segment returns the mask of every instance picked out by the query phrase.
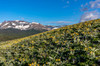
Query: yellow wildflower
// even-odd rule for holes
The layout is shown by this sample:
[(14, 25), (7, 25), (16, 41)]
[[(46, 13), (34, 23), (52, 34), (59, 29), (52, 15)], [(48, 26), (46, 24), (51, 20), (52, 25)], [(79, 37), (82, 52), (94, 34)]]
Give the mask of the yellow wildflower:
[(89, 28), (86, 29), (89, 30)]
[(33, 43), (34, 43), (34, 41), (30, 42)]
[(42, 65), (44, 66), (44, 64)]
[(56, 59), (56, 61), (62, 61), (60, 59)]
[(31, 64), (28, 65), (31, 66)]
[(77, 32), (76, 35), (79, 35)]
[(38, 63), (37, 66), (40, 66)]
[(94, 53), (92, 52), (91, 50), (90, 54)]
[(25, 61), (24, 57), (23, 60), (24, 61)]
[(36, 64), (36, 63), (37, 62), (33, 63)]
[(87, 49), (89, 48), (85, 48), (85, 51), (89, 50)]
[(24, 45), (21, 46), (24, 47)]
[(96, 29), (93, 30), (96, 31)]
[(88, 47), (91, 49), (92, 49), (92, 47)]
[(56, 43), (60, 42), (58, 41), (58, 40), (54, 42)]
[(31, 47), (34, 48), (34, 46)]
[(35, 64), (34, 66), (36, 66)]
[(59, 58), (58, 61), (61, 61)]

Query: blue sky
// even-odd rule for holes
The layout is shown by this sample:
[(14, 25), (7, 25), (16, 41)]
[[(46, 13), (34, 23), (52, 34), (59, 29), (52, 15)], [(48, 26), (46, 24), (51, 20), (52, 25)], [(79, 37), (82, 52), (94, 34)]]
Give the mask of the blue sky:
[[(46, 25), (68, 25), (78, 23), (80, 20), (81, 18), (81, 22), (83, 18), (83, 22), (85, 20), (92, 19), (96, 16), (98, 19), (98, 14), (95, 14), (98, 12), (99, 14), (99, 5), (95, 5), (98, 4), (96, 3), (100, 4), (99, 1), (100, 0), (0, 0), (0, 22), (2, 22), (6, 20), (8, 21), (9, 20), (24, 20), (30, 22), (36, 22)], [(90, 15), (91, 15), (93, 17), (86, 19), (88, 18), (84, 18)], [(98, 6), (98, 8), (92, 8), (93, 4), (97, 7)], [(87, 16), (85, 15), (83, 14), (87, 14)], [(93, 2), (92, 4), (90, 3)]]

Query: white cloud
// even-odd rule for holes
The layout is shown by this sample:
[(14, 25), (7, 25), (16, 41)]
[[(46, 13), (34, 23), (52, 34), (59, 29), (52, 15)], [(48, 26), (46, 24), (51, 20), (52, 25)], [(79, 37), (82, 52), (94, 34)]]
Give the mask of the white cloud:
[[(85, 12), (81, 17), (80, 22), (89, 21), (87, 20), (92, 20), (100, 18), (100, 12), (98, 12), (98, 8), (100, 8), (100, 0), (96, 0), (92, 1), (89, 1), (91, 2), (84, 4), (86, 5), (81, 5), (82, 8), (81, 11), (87, 11), (89, 12)], [(95, 10), (95, 11), (92, 10), (96, 9)]]
[(90, 1), (89, 3), (91, 8), (100, 8), (100, 0), (96, 0), (94, 1)]
[(100, 8), (100, 0), (93, 0), (95, 1), (90, 1), (90, 2), (85, 4), (84, 6), (82, 3), (81, 7), (82, 7), (81, 11), (88, 11), (90, 9), (96, 9)]
[(53, 22), (48, 22), (51, 23), (62, 24), (73, 23), (69, 21), (55, 21)]
[(81, 17), (80, 22), (82, 22), (90, 20), (98, 19), (100, 14), (96, 11), (92, 11), (90, 12), (85, 12)]

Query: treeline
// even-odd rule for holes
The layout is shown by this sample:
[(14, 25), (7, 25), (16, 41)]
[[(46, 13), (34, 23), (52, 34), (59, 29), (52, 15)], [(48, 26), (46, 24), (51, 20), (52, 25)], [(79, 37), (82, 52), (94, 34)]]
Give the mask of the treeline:
[(15, 39), (24, 37), (28, 36), (39, 33), (46, 31), (47, 30), (36, 30), (32, 29), (28, 30), (24, 30), (12, 29), (0, 29), (0, 41), (5, 41)]

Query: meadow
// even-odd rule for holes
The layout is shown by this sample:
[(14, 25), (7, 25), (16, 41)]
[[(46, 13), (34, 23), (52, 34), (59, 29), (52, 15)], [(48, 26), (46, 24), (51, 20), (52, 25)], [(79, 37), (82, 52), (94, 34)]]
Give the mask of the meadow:
[(37, 34), (23, 38), (12, 40), (0, 43), (0, 66), (95, 66), (100, 65), (100, 19), (96, 19), (98, 20), (94, 20), (78, 23), (79, 24), (70, 25), (58, 29), (52, 30)]

